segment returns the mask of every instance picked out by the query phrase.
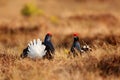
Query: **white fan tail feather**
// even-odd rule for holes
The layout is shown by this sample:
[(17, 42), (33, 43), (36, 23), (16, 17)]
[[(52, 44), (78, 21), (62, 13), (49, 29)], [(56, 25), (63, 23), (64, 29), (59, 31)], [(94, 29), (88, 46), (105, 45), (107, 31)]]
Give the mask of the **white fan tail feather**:
[(34, 42), (30, 41), (30, 45), (33, 45), (33, 43)]
[(42, 40), (41, 42), (40, 39), (37, 39), (37, 44), (40, 45), (42, 44)]
[(37, 45), (35, 38), (33, 41), (33, 45)]
[(30, 43), (28, 45), (28, 57), (33, 58), (37, 58), (35, 57), (39, 58), (42, 58), (46, 53), (45, 49), (46, 47), (47, 46), (43, 45), (41, 40), (39, 39), (35, 40), (34, 38), (33, 43), (31, 40)]

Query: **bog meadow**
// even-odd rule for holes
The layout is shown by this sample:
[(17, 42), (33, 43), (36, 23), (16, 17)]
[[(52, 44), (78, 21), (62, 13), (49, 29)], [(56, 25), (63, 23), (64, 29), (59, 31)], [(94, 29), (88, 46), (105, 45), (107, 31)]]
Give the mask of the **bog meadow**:
[[(120, 78), (120, 0), (0, 0), (0, 80), (119, 80)], [(53, 60), (43, 59), (39, 59), (23, 58), (25, 59), (20, 58), (20, 55), (25, 47), (26, 47), (31, 40), (40, 38), (43, 42), (45, 36), (47, 32), (52, 32), (52, 41), (54, 45), (55, 49), (55, 54)], [(86, 44), (90, 46), (92, 50), (84, 53), (75, 57), (69, 55), (69, 51), (73, 42), (73, 33), (78, 33), (81, 46)]]

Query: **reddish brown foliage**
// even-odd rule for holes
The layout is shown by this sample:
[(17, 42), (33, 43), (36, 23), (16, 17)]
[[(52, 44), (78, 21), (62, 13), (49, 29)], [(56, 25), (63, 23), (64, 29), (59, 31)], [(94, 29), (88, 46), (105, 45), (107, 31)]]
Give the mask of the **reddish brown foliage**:
[(98, 64), (98, 68), (102, 71), (101, 74), (102, 75), (116, 75), (116, 76), (120, 75), (120, 56), (118, 55), (114, 55), (116, 54), (112, 55), (109, 55), (103, 56)]

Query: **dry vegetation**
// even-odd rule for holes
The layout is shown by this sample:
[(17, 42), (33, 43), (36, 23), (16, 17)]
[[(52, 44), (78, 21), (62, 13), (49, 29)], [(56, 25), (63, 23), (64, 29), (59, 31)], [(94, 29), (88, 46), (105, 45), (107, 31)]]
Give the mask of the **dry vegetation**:
[[(26, 3), (30, 2), (32, 0), (12, 0), (10, 3), (9, 0), (2, 0), (0, 8), (0, 19), (1, 17), (0, 24), (0, 80), (56, 80), (119, 80), (120, 78), (120, 22), (120, 0), (35, 0), (38, 7), (44, 11), (44, 15), (40, 16), (34, 16), (27, 18), (21, 17), (20, 12), (21, 6)], [(39, 38), (43, 40), (46, 32), (52, 32), (53, 36), (52, 40), (54, 44), (56, 49), (55, 56), (53, 60), (41, 59), (30, 59), (28, 58), (22, 59), (19, 57), (23, 50), (26, 46), (29, 41), (35, 38)], [(68, 57), (67, 51), (69, 50), (72, 43), (72, 35), (74, 31), (79, 33), (80, 42), (82, 45), (88, 43), (91, 47), (93, 51), (85, 53), (81, 56), (75, 57)], [(15, 8), (17, 4), (18, 8)]]

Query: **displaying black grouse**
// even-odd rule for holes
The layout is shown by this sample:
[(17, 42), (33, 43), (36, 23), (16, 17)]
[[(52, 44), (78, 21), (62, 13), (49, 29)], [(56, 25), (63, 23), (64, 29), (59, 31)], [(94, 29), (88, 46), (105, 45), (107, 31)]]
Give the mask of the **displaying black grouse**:
[(45, 56), (46, 58), (51, 59), (54, 57), (51, 55), (54, 55), (55, 50), (53, 45), (51, 41), (52, 35), (51, 33), (47, 33), (47, 35), (46, 35), (43, 43), (46, 47), (45, 51), (46, 49), (47, 51), (47, 52)]
[(44, 42), (40, 41), (40, 39), (36, 40), (33, 40), (33, 42), (31, 41), (25, 49), (24, 49), (22, 54), (21, 55), (22, 58), (24, 58), (28, 56), (28, 57), (35, 58), (36, 57), (41, 58), (45, 58), (52, 59), (53, 57), (53, 55), (55, 51), (54, 47), (51, 41), (52, 35), (51, 33), (47, 33), (45, 37)]

